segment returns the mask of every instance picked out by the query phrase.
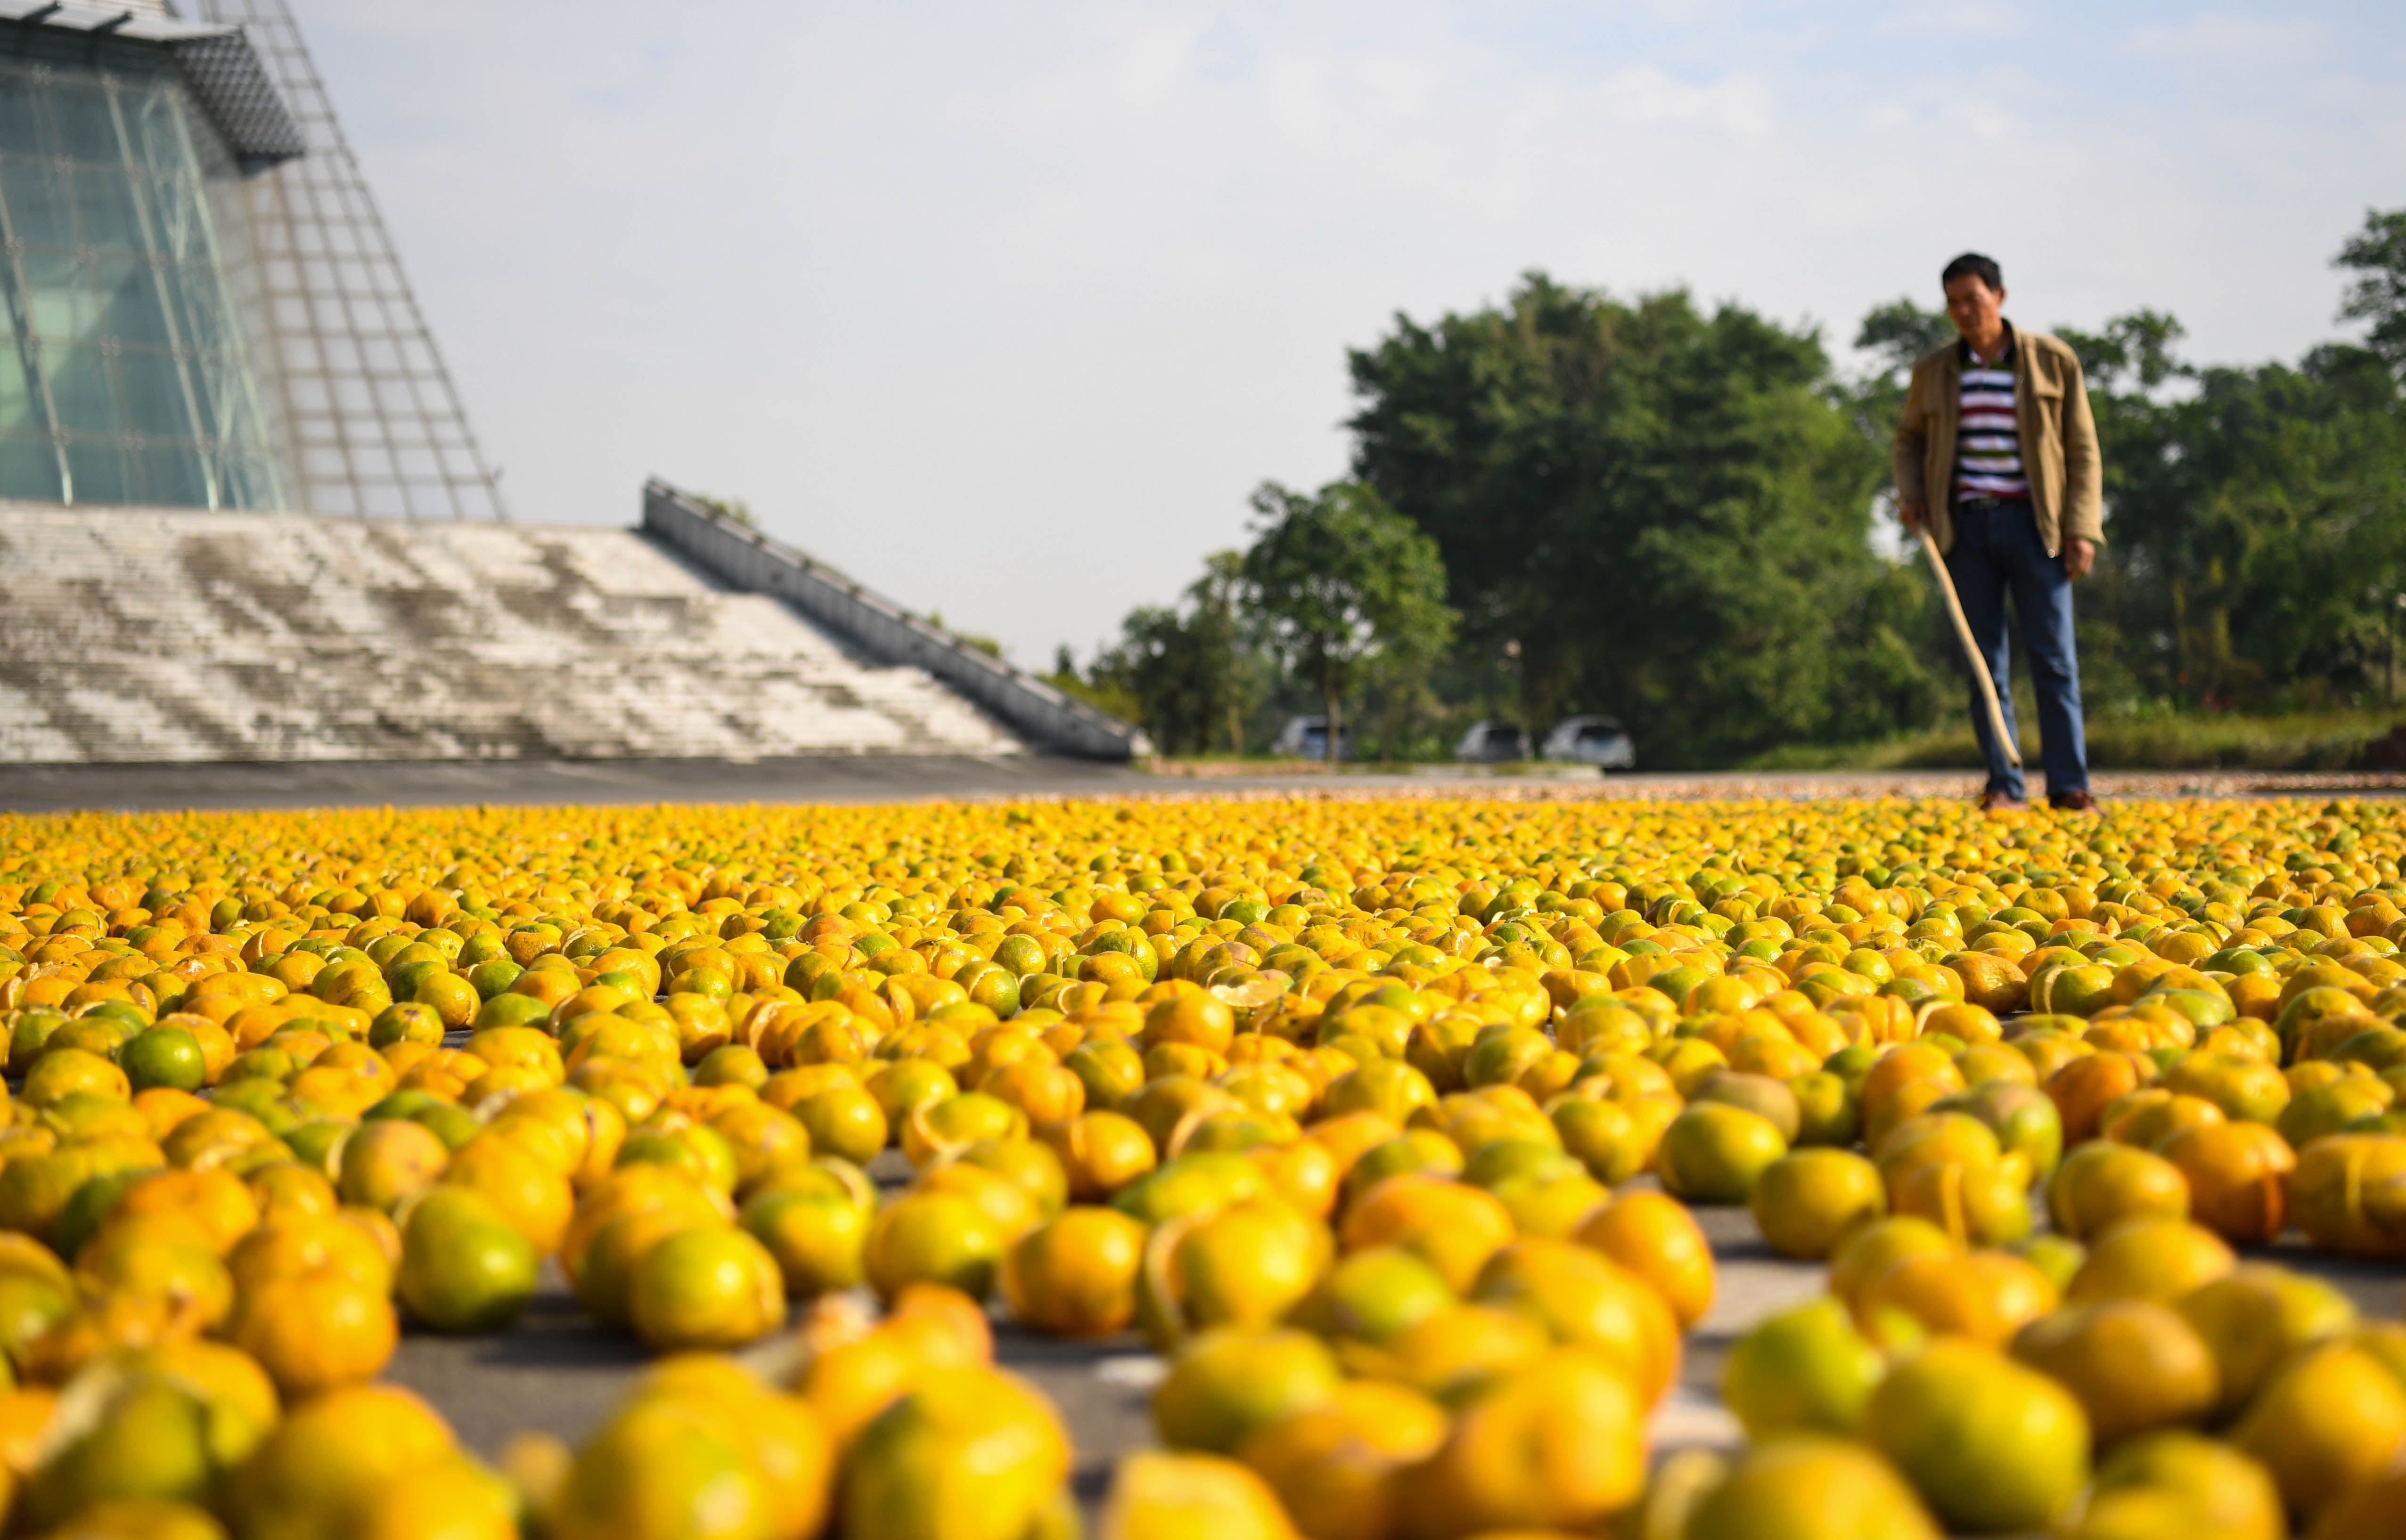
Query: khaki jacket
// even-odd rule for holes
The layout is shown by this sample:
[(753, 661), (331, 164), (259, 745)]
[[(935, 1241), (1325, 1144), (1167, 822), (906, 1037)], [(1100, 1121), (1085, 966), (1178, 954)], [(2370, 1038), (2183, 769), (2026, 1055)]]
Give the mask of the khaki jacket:
[[(2012, 332), (2020, 458), (2041, 538), (2050, 555), (2059, 555), (2067, 533), (2102, 544), (2102, 461), (2079, 360), (2066, 344), (2039, 332)], [(1942, 553), (1952, 550), (1951, 487), (1960, 406), (1961, 358), (1959, 343), (1951, 341), (1918, 360), (1895, 436), (1894, 478), (1902, 504), (1921, 503), (1929, 509), (1932, 532)]]

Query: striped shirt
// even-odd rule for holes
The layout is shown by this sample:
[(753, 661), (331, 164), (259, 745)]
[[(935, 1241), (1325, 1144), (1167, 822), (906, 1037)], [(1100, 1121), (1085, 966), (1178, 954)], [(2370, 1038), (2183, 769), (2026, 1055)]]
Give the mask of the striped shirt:
[(2020, 461), (2013, 352), (2009, 344), (2006, 353), (1993, 363), (1985, 362), (1964, 346), (1957, 450), (1952, 487), (1956, 502), (1974, 498), (2024, 499), (2031, 493)]

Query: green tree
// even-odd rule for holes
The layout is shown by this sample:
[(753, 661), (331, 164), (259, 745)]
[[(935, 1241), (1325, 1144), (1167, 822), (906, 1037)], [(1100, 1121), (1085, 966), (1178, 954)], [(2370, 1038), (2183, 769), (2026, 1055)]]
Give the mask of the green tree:
[(1240, 604), (1242, 558), (1225, 550), (1207, 557), (1205, 572), (1173, 606), (1139, 606), (1123, 620), (1120, 638), (1100, 652), (1082, 678), (1066, 648), (1056, 660), (1055, 684), (1143, 726), (1161, 752), (1171, 754), (1209, 752), (1223, 742), (1231, 753), (1243, 753), (1243, 724), (1255, 693), (1258, 665), (1245, 645)]
[(1932, 718), (1947, 694), (1919, 639), (1924, 602), (1916, 579), (1871, 550), (1871, 506), (1887, 458), (1863, 433), (1814, 332), (1789, 330), (1734, 304), (1705, 313), (1681, 290), (1621, 300), (1529, 274), (1503, 305), (1423, 325), (1402, 316), (1377, 346), (1352, 353), (1356, 475), (1439, 544), (1470, 652), (1495, 658), (1518, 643), (1521, 695), (1536, 732), (1568, 711), (1606, 711), (1630, 723), (1649, 763), (1722, 763), (1789, 742), (1873, 737)]
[(1888, 443), (1897, 411), (1901, 409), (1912, 369), (1921, 357), (1958, 335), (1945, 311), (1925, 309), (1908, 297), (1902, 297), (1868, 311), (1859, 328), (1853, 346), (1873, 355), (1875, 366), (1858, 387), (1859, 396), (1887, 407), (1885, 425), (1877, 431), (1880, 444)]
[(1091, 673), (1081, 672), (1070, 646), (1063, 644), (1056, 648), (1053, 671), (1043, 677), (1047, 683), (1124, 721), (1144, 727), (1158, 752), (1175, 752), (1172, 746), (1162, 742), (1157, 724), (1147, 712), (1143, 701), (1120, 679), (1098, 664)]
[(1233, 756), (1245, 752), (1244, 723), (1255, 692), (1253, 660), (1245, 643), (1242, 615), (1244, 567), (1242, 553), (1225, 549), (1206, 557), (1204, 573), (1189, 589), (1190, 621), (1202, 669), (1209, 676), (1203, 706), (1213, 711), (1226, 729), (1226, 748)]
[(1337, 759), (1346, 701), (1373, 675), (1392, 687), (1424, 676), (1452, 639), (1456, 617), (1445, 601), (1447, 575), (1437, 544), (1390, 508), (1369, 486), (1339, 481), (1305, 495), (1267, 481), (1251, 498), (1258, 516), (1255, 541), (1242, 559), (1246, 606), (1265, 640), (1303, 685), (1322, 700), (1328, 722), (1326, 758)]
[(2397, 375), (2373, 350), (2342, 344), (2315, 348), (2296, 364), (2193, 368), (2173, 356), (2180, 328), (2170, 318), (2141, 311), (2092, 334), (2065, 330), (2091, 374), (2106, 476), (2108, 542), (2089, 607), (2102, 623), (2082, 629), (2083, 654), (2126, 677), (2132, 691), (2193, 706), (2268, 708), (2328, 705), (2385, 684), (2387, 630), (2394, 596), (2406, 582), (2406, 416)]
[(2358, 276), (2342, 302), (2341, 318), (2371, 321), (2369, 346), (2394, 368), (2406, 369), (2406, 209), (2388, 211), (2368, 210), (2364, 227), (2343, 246), (2333, 264)]

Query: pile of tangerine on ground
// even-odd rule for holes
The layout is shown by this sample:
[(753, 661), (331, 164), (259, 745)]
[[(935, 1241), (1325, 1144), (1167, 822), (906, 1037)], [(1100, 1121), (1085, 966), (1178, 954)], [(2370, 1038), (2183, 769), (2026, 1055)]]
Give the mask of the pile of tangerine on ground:
[[(1899, 803), (1708, 807), (1321, 801), (831, 810), (499, 811), (0, 821), (0, 996), (19, 1091), (0, 1143), (0, 1347), (20, 1387), (0, 1400), (0, 1453), (20, 1526), (92, 1533), (672, 1535), (1052, 1535), (1072, 1527), (1067, 1438), (1042, 1399), (993, 1369), (983, 1300), (1038, 1331), (1103, 1336), (1138, 1324), (1175, 1361), (1153, 1406), (1167, 1453), (1124, 1465), (1106, 1521), (1114, 1533), (1447, 1537), (1508, 1529), (1585, 1531), (1626, 1512), (1651, 1536), (1908, 1534), (2068, 1520), (2102, 1540), (2137, 1507), (2243, 1533), (2282, 1504), (2336, 1534), (2375, 1532), (2406, 1495), (2379, 1474), (2406, 1440), (2406, 1368), (2375, 1331), (2229, 1256), (2299, 1220), (2317, 1245), (2368, 1254), (2406, 1252), (2406, 1141), (2385, 1121), (2399, 1081), (2399, 813), (2385, 805), (2181, 804), (2063, 820)], [(553, 1254), (595, 1318), (683, 1356), (758, 1340), (805, 1297), (797, 1383), (770, 1389), (720, 1358), (670, 1357), (580, 1454), (529, 1438), (492, 1474), (404, 1393), (373, 1386), (405, 1312), (432, 1330), (506, 1329)], [(1692, 1202), (1749, 1202), (1783, 1250), (1837, 1259), (1829, 1312), (1749, 1337), (1731, 1399), (1773, 1445), (1646, 1477), (1645, 1425), (1713, 1291), (1710, 1255), (1687, 1210), (1635, 1178)], [(2140, 1302), (2194, 1322), (2187, 1380), (2100, 1386), (2077, 1369), (2141, 1329), (2076, 1312)], [(2259, 1296), (2286, 1332), (2200, 1393), (2196, 1371)], [(2018, 1441), (1931, 1407), (2034, 1406)], [(859, 1167), (893, 1145), (914, 1179), (884, 1201)], [(2076, 1143), (2045, 1190), (2060, 1236), (2031, 1236), (2030, 1192)], [(2286, 1411), (2343, 1406), (2344, 1437)], [(2229, 1444), (2181, 1434), (2242, 1417)]]

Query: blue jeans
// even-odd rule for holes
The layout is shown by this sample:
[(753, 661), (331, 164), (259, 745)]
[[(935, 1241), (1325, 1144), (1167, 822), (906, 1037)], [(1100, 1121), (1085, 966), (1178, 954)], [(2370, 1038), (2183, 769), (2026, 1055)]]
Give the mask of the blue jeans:
[[(2088, 789), (2088, 781), (2073, 615), (2072, 586), (2060, 558), (2046, 553), (2030, 502), (2017, 500), (1980, 512), (1959, 504), (1953, 512), (1954, 542), (1946, 560), (1974, 639), (1988, 660), (2008, 731), (2019, 735), (2009, 682), (2010, 654), (2004, 603), (2010, 591), (2033, 673), (2048, 793), (2054, 795)], [(2022, 771), (2008, 761), (1991, 728), (1974, 680), (1972, 688), (1972, 715), (1988, 768), (1988, 789), (2023, 800), (2028, 796)]]

